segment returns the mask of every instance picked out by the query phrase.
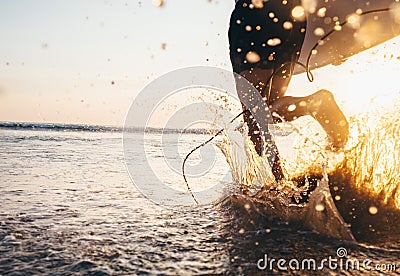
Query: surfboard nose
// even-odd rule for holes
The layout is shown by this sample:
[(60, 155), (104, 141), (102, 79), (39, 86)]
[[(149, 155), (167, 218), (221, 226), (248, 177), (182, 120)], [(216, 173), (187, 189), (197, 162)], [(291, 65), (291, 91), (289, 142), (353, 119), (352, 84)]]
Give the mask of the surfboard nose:
[[(327, 2), (319, 0), (313, 10), (308, 12), (306, 35), (301, 51), (299, 62), (308, 65), (310, 69), (316, 69), (330, 64), (334, 65), (338, 65), (342, 63), (348, 58), (397, 36), (400, 35), (400, 4), (394, 0), (369, 1), (363, 0), (350, 1), (340, 0)], [(306, 70), (298, 65), (295, 68), (295, 74), (302, 73)]]

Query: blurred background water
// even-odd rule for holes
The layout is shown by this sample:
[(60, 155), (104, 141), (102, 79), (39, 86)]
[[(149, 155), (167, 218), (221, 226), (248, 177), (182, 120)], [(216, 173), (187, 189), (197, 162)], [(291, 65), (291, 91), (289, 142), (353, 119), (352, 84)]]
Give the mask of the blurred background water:
[[(277, 272), (298, 275), (320, 274), (327, 275), (343, 274), (356, 275), (363, 272), (352, 270), (331, 270), (326, 268), (322, 271), (297, 270), (293, 271), (278, 271), (275, 265), (274, 270), (262, 271), (257, 268), (257, 262), (267, 254), (269, 258), (301, 259), (312, 258), (319, 260), (330, 257), (337, 258), (336, 250), (341, 247), (347, 248), (348, 258), (369, 259), (375, 264), (399, 264), (400, 246), (398, 233), (386, 234), (384, 241), (355, 243), (344, 242), (301, 229), (283, 221), (265, 220), (259, 221), (256, 228), (249, 230), (236, 207), (228, 203), (186, 207), (164, 208), (150, 201), (141, 194), (133, 184), (125, 167), (122, 143), (122, 133), (118, 131), (88, 131), (65, 129), (40, 129), (3, 127), (0, 131), (1, 160), (0, 165), (0, 275), (137, 275), (141, 274), (184, 275), (203, 274), (254, 275)], [(209, 135), (185, 134), (185, 146), (189, 149), (204, 141)], [(172, 183), (182, 181), (176, 174), (163, 174)], [(226, 171), (230, 167), (224, 162), (216, 162), (217, 171)], [(220, 175), (207, 175), (207, 182), (219, 181)], [(153, 160), (153, 166), (165, 161), (161, 155)], [(147, 146), (156, 153), (160, 145), (151, 143)], [(379, 275), (379, 271), (363, 271), (369, 274)], [(149, 134), (150, 139), (160, 134)], [(396, 273), (387, 270), (387, 274)]]

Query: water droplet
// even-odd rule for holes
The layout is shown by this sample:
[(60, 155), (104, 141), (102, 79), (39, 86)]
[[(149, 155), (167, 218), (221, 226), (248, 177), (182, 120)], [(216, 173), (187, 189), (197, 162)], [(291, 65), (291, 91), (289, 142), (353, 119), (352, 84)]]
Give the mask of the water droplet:
[(369, 213), (372, 215), (376, 215), (378, 212), (378, 208), (374, 206), (370, 206), (369, 209)]
[(256, 8), (260, 8), (260, 9), (264, 7), (263, 0), (252, 0), (252, 5)]
[(334, 28), (335, 31), (338, 31), (342, 30), (342, 26), (338, 25), (335, 25)]
[(276, 58), (274, 58), (275, 52), (271, 53), (268, 57), (268, 61), (272, 61)]
[(260, 57), (256, 52), (250, 51), (246, 54), (246, 60), (251, 63), (256, 63), (260, 61)]
[(324, 7), (320, 8), (317, 12), (317, 16), (321, 17), (325, 17), (327, 9), (325, 8), (327, 7)]
[(299, 104), (300, 107), (306, 107), (307, 105), (306, 101), (301, 101)]
[(319, 212), (321, 212), (325, 210), (325, 208), (323, 204), (318, 204), (315, 206), (315, 210)]
[(314, 31), (314, 35), (319, 36), (323, 36), (325, 33), (324, 29), (320, 27), (316, 28)]
[(328, 17), (325, 17), (324, 19), (324, 23), (328, 25), (332, 23), (332, 18)]
[(293, 26), (292, 22), (288, 21), (285, 21), (283, 24), (283, 28), (286, 30), (290, 30), (294, 27)]
[(311, 14), (316, 12), (317, 1), (315, 0), (302, 0), (301, 3), (302, 3), (302, 7), (309, 13)]
[(305, 12), (304, 8), (301, 6), (297, 6), (293, 8), (291, 13), (292, 13), (293, 18), (299, 21), (304, 21), (306, 19)]
[(163, 0), (155, 0), (154, 3), (155, 6), (160, 7), (164, 5), (164, 4)]
[(272, 46), (277, 46), (281, 44), (281, 40), (278, 38), (272, 38), (268, 40), (267, 43), (269, 46), (274, 47)]
[(354, 29), (356, 29), (360, 28), (360, 15), (356, 14), (353, 14), (347, 17), (347, 22), (350, 27)]
[(290, 105), (289, 106), (287, 109), (290, 113), (291, 112), (295, 110), (296, 109), (296, 105), (294, 104)]

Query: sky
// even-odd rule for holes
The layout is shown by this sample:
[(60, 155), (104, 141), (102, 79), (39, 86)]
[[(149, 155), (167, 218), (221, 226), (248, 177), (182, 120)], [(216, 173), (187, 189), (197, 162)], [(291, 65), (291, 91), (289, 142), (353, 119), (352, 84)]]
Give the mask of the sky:
[[(129, 1), (78, 1), (26, 0), (12, 1), (0, 0), (0, 121), (19, 122), (71, 123), (122, 126), (131, 104), (142, 89), (160, 76), (173, 70), (189, 66), (208, 65), (230, 70), (227, 33), (230, 15), (234, 6), (234, 0), (165, 0), (160, 7), (153, 0)], [(400, 67), (400, 40), (396, 38), (350, 59), (338, 67), (328, 66), (314, 72), (317, 81), (309, 84), (304, 74), (294, 77), (288, 90), (288, 95), (306, 95), (323, 88), (331, 90), (347, 115), (366, 110), (373, 98), (381, 98), (383, 105), (395, 102), (399, 98), (400, 88), (396, 82)], [(159, 119), (154, 125), (162, 124)], [(163, 113), (160, 118), (168, 116)]]
[(1, 36), (0, 51), (0, 121), (64, 122), (115, 125), (121, 125), (132, 101), (142, 88), (156, 77), (178, 68), (197, 65), (206, 65), (230, 68), (227, 47), (227, 32), (229, 16), (234, 3), (230, 1), (186, 0), (175, 0), (165, 1), (163, 7), (158, 7), (152, 0), (132, 1), (60, 1), (32, 0), (10, 1), (0, 0), (0, 32)]

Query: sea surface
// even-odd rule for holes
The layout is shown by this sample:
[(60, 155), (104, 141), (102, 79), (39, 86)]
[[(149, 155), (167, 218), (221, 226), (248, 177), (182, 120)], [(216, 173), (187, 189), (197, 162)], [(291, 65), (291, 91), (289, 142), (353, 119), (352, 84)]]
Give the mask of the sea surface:
[[(400, 246), (398, 233), (385, 233), (383, 240), (348, 242), (322, 235), (296, 226), (287, 221), (259, 220), (254, 228), (245, 227), (248, 219), (238, 207), (226, 200), (222, 203), (168, 207), (157, 204), (141, 193), (132, 181), (130, 174), (148, 175), (146, 171), (129, 172), (125, 165), (122, 134), (120, 130), (90, 128), (86, 129), (70, 127), (60, 128), (4, 125), (0, 129), (0, 275), (258, 275), (275, 274), (302, 275), (381, 275), (400, 274)], [(151, 168), (156, 171), (160, 168), (163, 181), (180, 184), (184, 183), (179, 172), (168, 173), (165, 169), (165, 159), (157, 139), (162, 134), (155, 132), (147, 134), (146, 149), (152, 155)], [(214, 172), (203, 176), (206, 184), (221, 184), (220, 173), (230, 170), (222, 153), (217, 153), (218, 161), (213, 164)], [(182, 135), (185, 142), (178, 164), (183, 154), (210, 137), (205, 134), (186, 133)], [(316, 261), (318, 268), (291, 269), (288, 264), (295, 265), (311, 259)], [(359, 260), (360, 269), (349, 269), (342, 263), (347, 260)], [(172, 133), (163, 135), (166, 142), (173, 143), (176, 136)], [(278, 258), (285, 260), (283, 267), (277, 267)], [(137, 136), (138, 144), (142, 143), (143, 136), (138, 131)], [(328, 264), (329, 258), (337, 261)], [(144, 154), (138, 149), (137, 155)], [(144, 161), (147, 156), (140, 156)], [(180, 193), (187, 193), (184, 188)], [(367, 266), (363, 267), (365, 259)]]

